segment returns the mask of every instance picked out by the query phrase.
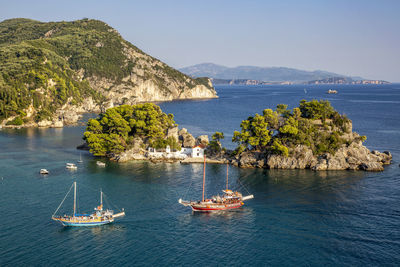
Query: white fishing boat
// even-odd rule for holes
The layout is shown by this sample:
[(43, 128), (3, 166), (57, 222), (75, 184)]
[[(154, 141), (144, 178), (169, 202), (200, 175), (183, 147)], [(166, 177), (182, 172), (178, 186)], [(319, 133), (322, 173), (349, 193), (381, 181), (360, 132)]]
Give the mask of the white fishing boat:
[(66, 163), (66, 169), (75, 170), (77, 169), (77, 166), (73, 163)]
[(50, 173), (49, 172), (47, 169), (41, 169), (40, 171), (40, 175), (41, 174), (45, 175)]
[(96, 162), (97, 166), (101, 167), (105, 167), (106, 165), (104, 162), (98, 161)]

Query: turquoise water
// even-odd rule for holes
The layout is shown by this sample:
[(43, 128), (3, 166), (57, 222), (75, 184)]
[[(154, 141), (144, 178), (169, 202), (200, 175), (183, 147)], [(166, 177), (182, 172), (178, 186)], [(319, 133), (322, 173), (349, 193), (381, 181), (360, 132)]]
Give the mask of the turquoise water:
[[(95, 158), (83, 151), (83, 162), (74, 173), (65, 169), (65, 162), (77, 162), (80, 152), (74, 148), (80, 144), (84, 127), (67, 127), (63, 129), (42, 129), (0, 130), (0, 212), (2, 216), (0, 226), (0, 266), (73, 264), (92, 265), (267, 265), (352, 265), (400, 265), (400, 170), (398, 166), (400, 153), (400, 84), (381, 86), (292, 86), (216, 87), (221, 98), (207, 101), (179, 101), (161, 104), (164, 111), (174, 113), (177, 122), (196, 135), (222, 130), (229, 139), (241, 120), (265, 108), (273, 108), (279, 103), (289, 103), (292, 107), (303, 98), (329, 99), (335, 108), (352, 118), (354, 130), (369, 137), (366, 143), (370, 149), (389, 150), (394, 154), (394, 163), (381, 173), (370, 173), (346, 171), (315, 172), (307, 170), (247, 170), (230, 167), (230, 185), (238, 189), (242, 183), (256, 197), (239, 210), (212, 214), (194, 214), (187, 208), (180, 206), (176, 201), (181, 197), (196, 199), (201, 197), (202, 165), (196, 164), (190, 165), (137, 162), (119, 164), (108, 162), (106, 168), (97, 167)], [(86, 228), (64, 228), (49, 219), (74, 181), (78, 183), (78, 205), (81, 212), (90, 211), (98, 204), (100, 187), (104, 190), (110, 205), (125, 209), (127, 215), (113, 224), (100, 227)], [(225, 186), (225, 166), (209, 164), (207, 168), (206, 193), (213, 194)], [(73, 197), (69, 196), (59, 213), (71, 213)], [(48, 176), (38, 175), (39, 168), (46, 168), (52, 173)], [(330, 88), (339, 90), (339, 95), (328, 95), (324, 92)]]

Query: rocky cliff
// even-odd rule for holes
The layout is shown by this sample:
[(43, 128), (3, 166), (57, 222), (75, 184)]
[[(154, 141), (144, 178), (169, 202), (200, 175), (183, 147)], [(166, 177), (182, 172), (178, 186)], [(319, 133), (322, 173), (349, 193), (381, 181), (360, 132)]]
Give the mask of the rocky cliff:
[(286, 156), (265, 152), (246, 151), (235, 157), (230, 159), (234, 165), (244, 168), (257, 168), (280, 169), (310, 169), (318, 171), (323, 170), (353, 170), (376, 171), (384, 171), (384, 165), (390, 164), (392, 159), (391, 153), (387, 151), (382, 153), (377, 151), (371, 151), (363, 145), (357, 133), (354, 132), (346, 136), (348, 142), (344, 144), (334, 153), (325, 153), (321, 155), (314, 155), (312, 150), (308, 147), (304, 145), (297, 145), (293, 150), (290, 156)]
[(119, 33), (104, 22), (88, 19), (69, 22), (51, 22), (47, 23), (26, 19), (13, 19), (0, 22), (0, 125), (47, 126), (59, 127), (76, 122), (81, 112), (99, 112), (116, 105), (155, 101), (167, 101), (179, 99), (213, 98), (218, 97), (208, 77), (194, 79), (174, 69), (145, 53), (121, 37)]

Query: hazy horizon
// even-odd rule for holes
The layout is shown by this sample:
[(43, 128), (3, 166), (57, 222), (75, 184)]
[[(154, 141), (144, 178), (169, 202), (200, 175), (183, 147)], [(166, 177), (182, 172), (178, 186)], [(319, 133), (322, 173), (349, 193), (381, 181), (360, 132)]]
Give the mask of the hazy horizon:
[(102, 20), (120, 32), (123, 37), (147, 53), (176, 68), (180, 68), (203, 63), (212, 63), (229, 67), (244, 66), (275, 67), (285, 67), (310, 71), (319, 70), (350, 76), (360, 76), (367, 79), (378, 79), (393, 82), (400, 82), (400, 18), (397, 13), (400, 9), (400, 2), (388, 0), (382, 1), (300, 1), (281, 1), (277, 2), (261, 1), (229, 1), (223, 0), (215, 2), (207, 0), (199, 2), (179, 1), (153, 1), (144, 3), (139, 1), (114, 1), (110, 3), (106, 1), (39, 1), (31, 2), (26, 0), (4, 1), (0, 0), (2, 7), (0, 14), (0, 20), (23, 17), (43, 21), (70, 21), (86, 17)]

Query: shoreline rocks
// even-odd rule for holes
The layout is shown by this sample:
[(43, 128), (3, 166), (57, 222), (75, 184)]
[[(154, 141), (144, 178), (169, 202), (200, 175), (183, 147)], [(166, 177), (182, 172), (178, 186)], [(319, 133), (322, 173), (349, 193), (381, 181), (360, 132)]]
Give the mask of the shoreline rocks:
[(354, 142), (348, 146), (344, 145), (333, 155), (329, 153), (317, 156), (313, 156), (311, 149), (305, 146), (297, 146), (294, 150), (293, 155), (286, 157), (281, 155), (277, 155), (259, 152), (250, 152), (252, 151), (243, 152), (236, 160), (238, 167), (245, 168), (257, 168), (280, 169), (310, 169), (315, 171), (338, 170), (352, 170), (375, 171), (384, 171), (384, 165), (390, 164), (392, 160), (392, 156), (390, 152), (386, 151), (385, 152), (371, 151), (360, 143)]

